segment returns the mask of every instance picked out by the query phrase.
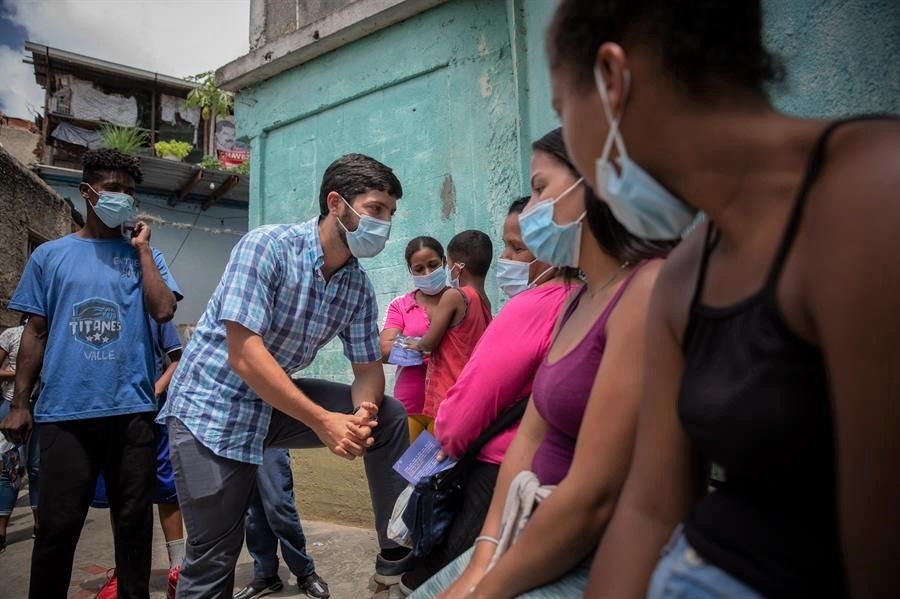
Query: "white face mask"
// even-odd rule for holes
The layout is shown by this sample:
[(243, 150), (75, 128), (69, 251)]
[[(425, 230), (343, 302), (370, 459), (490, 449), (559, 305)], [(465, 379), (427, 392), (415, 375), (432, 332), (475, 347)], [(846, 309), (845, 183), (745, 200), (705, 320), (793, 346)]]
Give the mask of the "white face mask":
[(430, 273), (426, 275), (412, 275), (413, 283), (417, 289), (426, 295), (432, 296), (441, 292), (447, 285), (447, 274), (445, 266), (441, 266)]
[(375, 256), (382, 251), (389, 237), (391, 226), (390, 221), (385, 221), (363, 214), (359, 214), (346, 199), (340, 196), (345, 203), (359, 218), (358, 226), (354, 231), (350, 231), (338, 217), (339, 223), (346, 233), (347, 245), (352, 255), (358, 258), (366, 258)]
[(549, 267), (536, 277), (533, 282), (530, 279), (530, 266), (539, 260), (535, 259), (530, 262), (524, 262), (500, 258), (497, 264), (497, 272), (496, 274), (498, 285), (503, 292), (510, 298), (537, 285), (540, 280), (549, 272), (556, 267)]
[[(461, 272), (465, 267), (465, 263), (457, 263), (449, 268), (448, 275), (448, 285), (452, 288), (460, 288), (460, 276)], [(452, 273), (458, 267), (457, 275), (454, 277)]]
[[(646, 239), (675, 239), (681, 236), (684, 230), (694, 221), (697, 211), (674, 196), (642, 168), (628, 157), (623, 138), (619, 130), (621, 116), (613, 115), (602, 72), (598, 66), (594, 71), (595, 79), (610, 129), (602, 154), (596, 161), (597, 194), (607, 203), (616, 219), (633, 235)], [(618, 152), (618, 171), (609, 156), (614, 142)], [(625, 71), (626, 99), (630, 85), (630, 71)]]

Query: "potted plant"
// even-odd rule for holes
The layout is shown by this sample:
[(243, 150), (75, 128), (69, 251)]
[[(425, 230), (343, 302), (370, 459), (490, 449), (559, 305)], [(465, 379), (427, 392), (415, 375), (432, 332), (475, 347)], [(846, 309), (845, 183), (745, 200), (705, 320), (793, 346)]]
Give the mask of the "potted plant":
[(147, 132), (135, 127), (127, 127), (104, 123), (101, 128), (101, 134), (104, 147), (116, 150), (125, 154), (137, 154), (141, 148), (147, 144), (148, 140), (148, 136)]
[(155, 142), (154, 147), (157, 155), (165, 159), (180, 161), (184, 159), (193, 150), (193, 146), (186, 142), (174, 140)]

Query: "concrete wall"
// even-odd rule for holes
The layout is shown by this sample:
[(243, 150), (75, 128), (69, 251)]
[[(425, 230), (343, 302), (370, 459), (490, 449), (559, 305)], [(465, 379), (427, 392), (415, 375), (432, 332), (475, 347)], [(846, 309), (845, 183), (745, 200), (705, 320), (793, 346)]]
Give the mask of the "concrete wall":
[(773, 89), (773, 98), (777, 106), (788, 113), (814, 117), (830, 117), (868, 112), (885, 112), (900, 113), (900, 3), (893, 0), (794, 0), (790, 2), (765, 0), (766, 44), (784, 59), (788, 72), (787, 84)]
[[(173, 207), (168, 206), (166, 197), (140, 193), (135, 196), (139, 204), (138, 212), (147, 214), (152, 230), (151, 243), (164, 254), (172, 272), (186, 296), (179, 304), (174, 320), (176, 325), (194, 325), (204, 311), (212, 293), (219, 281), (233, 246), (247, 229), (247, 210), (224, 206), (214, 206), (204, 212), (200, 210), (199, 204), (190, 202)], [(81, 214), (85, 214), (84, 201), (74, 183), (53, 181), (51, 185), (64, 197), (69, 198)], [(183, 228), (196, 223), (197, 229)], [(224, 232), (223, 229), (233, 229), (235, 233)]]
[(29, 255), (29, 241), (49, 241), (70, 233), (72, 229), (71, 208), (57, 193), (6, 151), (0, 147), (0, 329), (18, 324), (21, 314), (5, 310), (19, 281)]
[(26, 165), (37, 162), (37, 158), (34, 153), (40, 138), (39, 134), (21, 128), (6, 126), (0, 118), (0, 147), (2, 147), (20, 162)]

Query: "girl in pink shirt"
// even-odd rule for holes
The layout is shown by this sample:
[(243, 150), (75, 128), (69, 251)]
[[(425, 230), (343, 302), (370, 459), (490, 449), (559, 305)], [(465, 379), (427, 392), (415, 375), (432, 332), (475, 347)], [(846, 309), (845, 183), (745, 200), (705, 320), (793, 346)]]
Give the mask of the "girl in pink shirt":
[[(407, 245), (405, 256), (415, 287), (412, 291), (396, 298), (389, 304), (381, 336), (381, 344), (384, 363), (390, 363), (390, 355), (398, 334), (407, 337), (423, 337), (428, 331), (430, 323), (430, 313), (438, 304), (443, 293), (447, 288), (446, 260), (443, 247), (436, 239), (426, 236), (413, 238)], [(417, 436), (432, 425), (433, 419), (424, 415), (426, 369), (428, 357), (423, 357), (423, 364), (408, 366), (398, 366), (393, 393), (395, 398), (401, 402), (407, 410), (410, 436), (410, 441), (414, 441)]]

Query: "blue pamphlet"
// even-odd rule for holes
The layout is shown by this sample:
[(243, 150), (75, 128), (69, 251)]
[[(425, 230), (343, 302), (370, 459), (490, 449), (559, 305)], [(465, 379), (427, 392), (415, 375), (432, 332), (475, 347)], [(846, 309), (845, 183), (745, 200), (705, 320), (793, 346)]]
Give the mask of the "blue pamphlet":
[(440, 462), (436, 459), (441, 448), (440, 443), (429, 432), (424, 431), (416, 439), (410, 447), (393, 466), (394, 470), (410, 483), (414, 485), (422, 478), (451, 468), (457, 463), (453, 459), (446, 458)]

